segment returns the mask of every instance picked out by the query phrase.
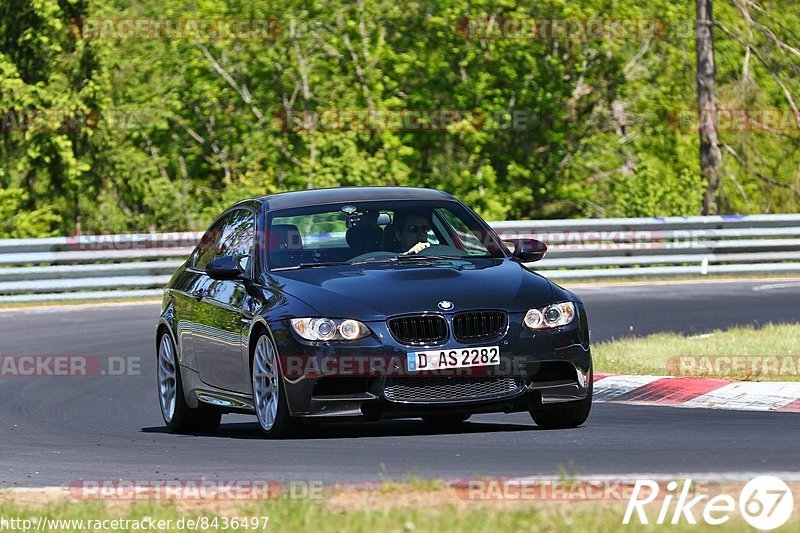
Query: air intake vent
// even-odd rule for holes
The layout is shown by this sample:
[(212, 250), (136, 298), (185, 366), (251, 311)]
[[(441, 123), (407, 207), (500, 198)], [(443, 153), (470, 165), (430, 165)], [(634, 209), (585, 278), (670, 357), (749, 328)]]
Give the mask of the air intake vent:
[(487, 398), (493, 398), (517, 394), (523, 386), (521, 380), (508, 377), (490, 377), (478, 378), (454, 377), (448, 378), (428, 376), (418, 377), (400, 377), (387, 381), (384, 390), (384, 395), (388, 400), (415, 403), (437, 402), (460, 400), (473, 400)]
[(447, 340), (448, 336), (447, 324), (445, 320), (442, 316), (433, 314), (427, 315), (418, 315), (393, 318), (388, 321), (389, 328), (392, 334), (398, 342), (408, 345), (433, 345), (440, 344)]
[(506, 312), (494, 311), (479, 311), (477, 312), (468, 312), (456, 314), (453, 319), (453, 328), (455, 338), (460, 342), (471, 342), (485, 340), (495, 338), (503, 334), (507, 328), (508, 318)]

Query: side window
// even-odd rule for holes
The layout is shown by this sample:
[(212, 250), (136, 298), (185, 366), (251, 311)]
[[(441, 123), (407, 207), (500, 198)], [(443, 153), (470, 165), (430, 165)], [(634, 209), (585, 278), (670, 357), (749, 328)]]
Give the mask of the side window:
[(223, 233), (217, 253), (216, 257), (228, 255), (250, 255), (253, 247), (254, 241), (255, 219), (253, 213), (247, 210), (238, 210), (231, 213), (234, 215), (231, 221), (225, 224), (223, 229)]
[(208, 229), (202, 237), (201, 241), (194, 253), (194, 258), (191, 265), (198, 270), (204, 270), (207, 264), (214, 259), (224, 225), (230, 215), (220, 220)]
[(216, 258), (228, 255), (248, 255), (247, 263), (243, 266), (249, 268), (249, 258), (254, 244), (255, 218), (251, 211), (243, 209), (237, 209), (227, 215), (208, 230), (197, 250), (193, 266), (197, 269), (204, 270), (209, 262)]

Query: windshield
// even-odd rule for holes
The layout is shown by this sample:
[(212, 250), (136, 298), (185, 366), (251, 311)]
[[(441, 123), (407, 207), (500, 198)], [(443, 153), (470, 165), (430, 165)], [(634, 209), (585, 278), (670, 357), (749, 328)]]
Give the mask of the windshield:
[(358, 202), (305, 207), (275, 212), (269, 216), (265, 242), (266, 262), (270, 270), (322, 267), (331, 265), (376, 262), (428, 260), (441, 259), (504, 257), (505, 253), (495, 235), (486, 229), (478, 218), (458, 203), (429, 201), (387, 201), (383, 202)]

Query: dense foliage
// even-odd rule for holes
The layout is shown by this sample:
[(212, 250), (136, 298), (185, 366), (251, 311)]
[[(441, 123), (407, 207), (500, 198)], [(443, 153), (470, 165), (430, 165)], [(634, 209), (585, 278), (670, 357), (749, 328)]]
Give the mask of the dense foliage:
[[(294, 189), (373, 184), (426, 186), (452, 191), (489, 219), (687, 215), (699, 214), (705, 185), (699, 168), (695, 78), (694, 3), (683, 0), (538, 0), (532, 3), (509, 0), (344, 1), (142, 0), (132, 6), (121, 0), (0, 0), (0, 237), (41, 236), (80, 232), (201, 228), (224, 206), (244, 197)], [(757, 111), (760, 119), (738, 128), (721, 128), (725, 169), (716, 202), (718, 213), (797, 212), (800, 171), (798, 120), (791, 107), (800, 95), (799, 9), (796, 0), (719, 0), (715, 1), (718, 105), (724, 109)], [(657, 20), (657, 31), (618, 38), (573, 35), (530, 39), (511, 32), (490, 33), (480, 22), (493, 17), (497, 20)], [(118, 20), (232, 19), (270, 21), (256, 37), (217, 39), (190, 31), (162, 38), (125, 38)], [(401, 121), (427, 112), (433, 126), (416, 130)], [(370, 113), (382, 120), (333, 123)], [(115, 19), (105, 31), (96, 21)]]

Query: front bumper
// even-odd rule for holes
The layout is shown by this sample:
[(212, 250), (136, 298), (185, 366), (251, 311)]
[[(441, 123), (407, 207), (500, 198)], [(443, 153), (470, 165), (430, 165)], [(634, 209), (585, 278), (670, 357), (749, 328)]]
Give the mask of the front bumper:
[(500, 346), (500, 367), (479, 367), (475, 369), (450, 369), (439, 373), (406, 371), (406, 354), (422, 348), (402, 345), (394, 340), (384, 321), (367, 323), (374, 335), (355, 342), (308, 342), (297, 337), (285, 320), (270, 324), (279, 352), (289, 408), (292, 415), (307, 418), (363, 417), (373, 419), (443, 414), (528, 411), (532, 408), (584, 399), (589, 392), (592, 365), (585, 311), (578, 304), (579, 314), (573, 323), (565, 327), (533, 332), (521, 324), (525, 313), (509, 313), (509, 328), (503, 336), (484, 342), (466, 345), (451, 339), (445, 344), (429, 349), (444, 350), (485, 346)]

